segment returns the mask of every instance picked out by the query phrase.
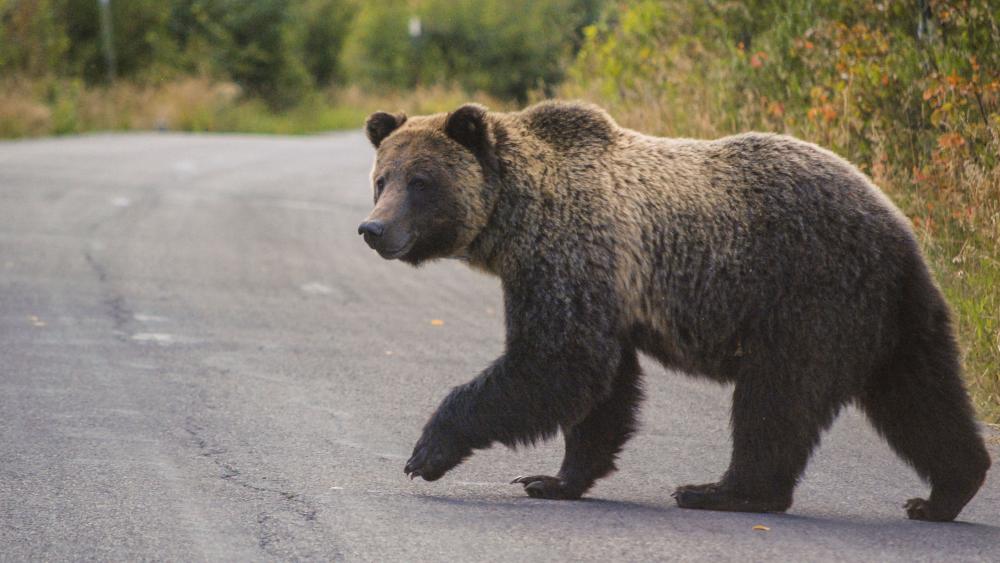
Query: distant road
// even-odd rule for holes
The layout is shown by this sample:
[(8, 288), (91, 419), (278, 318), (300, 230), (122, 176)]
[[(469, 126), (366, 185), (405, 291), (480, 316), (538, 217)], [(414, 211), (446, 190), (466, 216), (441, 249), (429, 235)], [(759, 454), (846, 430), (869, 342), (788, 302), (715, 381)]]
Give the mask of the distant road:
[[(499, 447), (480, 453), (438, 483), (406, 480), (402, 468), (426, 418), (451, 386), (471, 378), (503, 349), (499, 283), (451, 262), (415, 269), (381, 260), (356, 236), (356, 225), (369, 211), (371, 150), (360, 133), (305, 138), (157, 134), (111, 135), (0, 143), (0, 560), (195, 560), (536, 561), (737, 560), (1000, 561), (1000, 464), (955, 525), (906, 521), (902, 504), (928, 490), (856, 414), (848, 411), (824, 440), (787, 516), (680, 511), (668, 495), (679, 484), (716, 479), (729, 458), (728, 419), (729, 389), (691, 380), (646, 363), (647, 394), (641, 431), (622, 456), (619, 474), (600, 482), (586, 501), (568, 502), (533, 500), (507, 481), (520, 474), (556, 471), (562, 443), (514, 453)], [(994, 433), (989, 448), (1000, 458)]]

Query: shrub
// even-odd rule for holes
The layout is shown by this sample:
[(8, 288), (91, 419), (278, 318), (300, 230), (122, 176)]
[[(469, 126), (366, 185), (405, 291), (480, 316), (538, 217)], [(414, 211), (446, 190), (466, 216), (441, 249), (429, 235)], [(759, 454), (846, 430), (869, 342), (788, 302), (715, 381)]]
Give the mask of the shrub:
[[(371, 87), (406, 88), (422, 85), (456, 83), (471, 92), (483, 91), (500, 98), (526, 100), (530, 91), (537, 89), (550, 89), (562, 80), (564, 67), (573, 53), (580, 28), (595, 17), (599, 2), (592, 0), (427, 0), (415, 6), (402, 0), (373, 0), (361, 7), (344, 49), (343, 60), (345, 70), (351, 82)], [(419, 21), (419, 34), (411, 37), (410, 30), (411, 21)]]

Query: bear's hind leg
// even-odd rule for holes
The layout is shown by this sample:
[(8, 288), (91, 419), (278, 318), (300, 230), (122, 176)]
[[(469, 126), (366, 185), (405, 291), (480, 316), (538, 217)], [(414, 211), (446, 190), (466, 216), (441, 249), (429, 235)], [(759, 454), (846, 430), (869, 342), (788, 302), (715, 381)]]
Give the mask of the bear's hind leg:
[(952, 521), (981, 487), (991, 463), (988, 453), (976, 425), (972, 406), (962, 381), (958, 346), (955, 341), (946, 302), (921, 261), (915, 259), (911, 273), (902, 286), (898, 325), (900, 331), (897, 347), (883, 369), (873, 374), (859, 397), (859, 404), (877, 430), (900, 456), (911, 465), (922, 478), (930, 482), (932, 489), (928, 499), (913, 498), (904, 505), (909, 518), (919, 520)]
[(564, 429), (566, 449), (560, 472), (555, 476), (536, 475), (516, 478), (512, 483), (522, 484), (529, 496), (537, 498), (572, 500), (580, 498), (596, 481), (614, 471), (616, 456), (635, 430), (637, 410), (642, 397), (640, 385), (640, 368), (635, 350), (624, 351), (615, 380), (611, 396), (596, 406), (584, 420), (569, 428)]
[[(904, 505), (909, 519), (939, 521), (952, 521), (981, 487), (991, 462), (975, 423), (971, 405), (959, 375), (957, 350), (952, 346), (941, 346), (940, 341), (911, 349), (911, 356), (900, 359), (886, 371), (879, 374), (865, 390), (859, 403), (877, 430), (897, 453), (914, 468), (921, 477), (930, 482), (932, 489), (928, 499), (912, 498)], [(945, 343), (951, 338), (944, 334)]]
[(733, 451), (729, 469), (718, 483), (680, 486), (673, 495), (679, 507), (687, 508), (747, 512), (783, 512), (791, 506), (795, 487), (823, 430), (829, 426), (841, 403), (829, 399), (823, 404), (809, 404), (808, 398), (817, 396), (775, 379), (747, 378), (738, 382), (734, 391), (732, 411)]

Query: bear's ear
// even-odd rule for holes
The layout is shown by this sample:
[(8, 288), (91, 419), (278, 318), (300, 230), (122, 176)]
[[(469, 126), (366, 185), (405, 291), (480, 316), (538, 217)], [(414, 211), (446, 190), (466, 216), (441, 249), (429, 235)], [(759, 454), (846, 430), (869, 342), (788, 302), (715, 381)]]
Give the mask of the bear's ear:
[(449, 137), (470, 150), (485, 166), (496, 167), (496, 158), (494, 154), (489, 125), (486, 119), (487, 109), (483, 106), (476, 104), (465, 104), (447, 116), (444, 128), (445, 132)]
[(404, 113), (392, 114), (380, 111), (372, 114), (366, 119), (366, 133), (369, 139), (375, 148), (378, 148), (382, 141), (390, 134), (405, 123), (407, 117)]

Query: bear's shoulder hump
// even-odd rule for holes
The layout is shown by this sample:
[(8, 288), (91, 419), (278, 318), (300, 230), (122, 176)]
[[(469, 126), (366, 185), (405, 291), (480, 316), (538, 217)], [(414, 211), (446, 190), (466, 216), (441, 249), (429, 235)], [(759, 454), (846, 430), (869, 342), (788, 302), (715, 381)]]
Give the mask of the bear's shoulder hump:
[(525, 109), (522, 116), (529, 130), (539, 138), (555, 146), (606, 145), (611, 142), (618, 126), (604, 110), (594, 105), (580, 102), (546, 101)]

